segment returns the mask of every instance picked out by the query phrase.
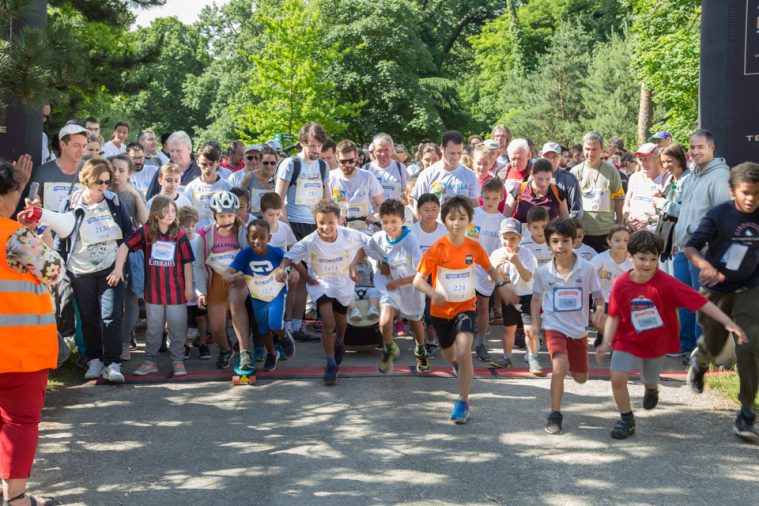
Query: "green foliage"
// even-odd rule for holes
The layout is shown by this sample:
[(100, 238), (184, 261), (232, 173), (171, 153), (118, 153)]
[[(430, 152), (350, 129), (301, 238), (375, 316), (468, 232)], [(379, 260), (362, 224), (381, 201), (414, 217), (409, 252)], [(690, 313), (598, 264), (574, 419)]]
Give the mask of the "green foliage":
[(246, 141), (269, 138), (276, 133), (296, 133), (302, 124), (308, 121), (318, 121), (333, 135), (340, 135), (347, 127), (346, 120), (356, 115), (363, 102), (344, 102), (337, 99), (334, 81), (326, 78), (329, 67), (340, 62), (343, 56), (336, 43), (324, 43), (326, 32), (325, 23), (318, 2), (303, 0), (266, 0), (258, 3), (253, 18), (264, 28), (257, 41), (260, 51), (249, 55), (251, 69), (243, 75), (247, 90), (255, 98), (240, 106), (241, 112), (234, 116), (241, 138)]
[(700, 50), (700, 26), (701, 0), (629, 0), (634, 13), (631, 29), (631, 44), (634, 68), (638, 78), (652, 94), (659, 121), (653, 126), (654, 130), (665, 129), (671, 132), (676, 139), (686, 140), (697, 124), (698, 114), (698, 65)]

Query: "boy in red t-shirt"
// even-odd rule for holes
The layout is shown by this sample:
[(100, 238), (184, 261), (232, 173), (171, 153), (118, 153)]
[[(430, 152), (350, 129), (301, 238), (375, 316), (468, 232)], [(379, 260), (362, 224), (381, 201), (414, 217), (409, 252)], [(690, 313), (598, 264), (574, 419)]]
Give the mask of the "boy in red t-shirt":
[[(432, 245), (423, 256), (413, 283), (414, 287), (429, 297), (431, 301), (430, 311), (432, 324), (436, 330), (443, 357), (453, 364), (459, 381), (460, 393), (449, 419), (458, 424), (466, 423), (469, 413), (468, 397), (473, 375), (471, 348), (476, 319), (475, 263), (487, 271), (490, 279), (500, 290), (502, 300), (509, 304), (517, 303), (519, 298), (506, 284), (492, 265), (481, 244), (465, 236), (474, 213), (470, 200), (459, 195), (445, 201), (441, 209), (441, 218), (448, 230), (447, 234)], [(432, 276), (432, 287), (426, 280)]]
[(631, 235), (627, 245), (634, 269), (618, 277), (612, 288), (604, 331), (603, 343), (596, 349), (596, 361), (601, 364), (611, 341), (612, 355), (610, 367), (613, 394), (621, 415), (610, 435), (616, 439), (624, 439), (635, 433), (636, 426), (627, 385), (631, 369), (640, 361), (641, 381), (645, 387), (643, 409), (651, 410), (658, 404), (658, 383), (664, 355), (679, 352), (679, 332), (677, 309), (682, 306), (693, 312), (700, 311), (722, 324), (727, 330), (736, 334), (739, 343), (748, 341), (743, 330), (715, 305), (690, 287), (658, 269), (658, 261), (664, 247), (664, 242), (660, 237), (649, 231), (641, 230)]

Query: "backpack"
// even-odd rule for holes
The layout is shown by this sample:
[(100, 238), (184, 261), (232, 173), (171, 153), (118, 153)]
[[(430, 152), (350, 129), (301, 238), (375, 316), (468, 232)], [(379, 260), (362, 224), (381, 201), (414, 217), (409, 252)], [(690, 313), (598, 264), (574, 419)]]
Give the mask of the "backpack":
[[(530, 181), (526, 181), (521, 184), (518, 192), (513, 208), (516, 211), (518, 208), (520, 200), (523, 193), (526, 189)], [(551, 191), (554, 196), (556, 201), (560, 204), (564, 200), (560, 199), (558, 187), (554, 183), (550, 183), (550, 187)]]
[[(293, 160), (293, 170), (291, 178), (288, 188), (296, 184), (301, 170), (301, 158), (298, 156), (294, 156), (289, 159)], [(318, 159), (319, 168), (321, 177), (321, 180), (324, 184), (324, 180), (328, 178), (328, 173), (329, 169), (326, 162), (322, 159)], [(288, 160), (286, 159), (279, 163), (281, 164)], [(279, 167), (277, 167), (277, 171), (279, 171)]]
[[(404, 166), (399, 162), (397, 160), (393, 160), (393, 162), (396, 166), (398, 170), (400, 183), (401, 187), (401, 194), (404, 190), (406, 185), (406, 170)], [(371, 166), (371, 162), (366, 164), (361, 168), (368, 171)]]

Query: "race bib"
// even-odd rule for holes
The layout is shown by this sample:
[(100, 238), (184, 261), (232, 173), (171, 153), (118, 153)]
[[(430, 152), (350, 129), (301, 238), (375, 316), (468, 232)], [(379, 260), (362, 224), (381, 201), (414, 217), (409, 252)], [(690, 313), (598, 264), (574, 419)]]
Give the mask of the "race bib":
[(470, 300), (475, 297), (474, 272), (474, 266), (464, 269), (449, 269), (438, 267), (436, 287), (440, 289), (448, 302), (464, 302)]
[(260, 213), (261, 209), (260, 205), (261, 197), (266, 193), (274, 190), (265, 190), (250, 188), (250, 195), (251, 213)]
[(235, 257), (239, 251), (239, 249), (232, 250), (221, 253), (211, 253), (206, 259), (205, 263), (215, 271), (220, 274), (224, 273), (231, 265)]
[(737, 243), (732, 243), (723, 256), (721, 260), (725, 265), (725, 268), (729, 270), (735, 271), (739, 270), (745, 256), (749, 249), (748, 245)]
[(296, 190), (295, 201), (296, 205), (300, 205), (315, 206), (323, 197), (323, 187), (321, 179), (298, 179), (296, 186)]
[(150, 260), (161, 262), (175, 262), (176, 243), (167, 241), (158, 241), (152, 245), (151, 250)]
[(83, 189), (83, 185), (77, 183), (73, 185), (73, 190), (70, 183), (63, 183), (45, 182), (42, 196), (44, 209), (57, 212), (62, 208), (62, 204), (67, 198), (69, 194), (69, 189), (72, 189), (72, 192)]
[(265, 302), (271, 302), (282, 290), (285, 285), (286, 284), (278, 282), (275, 278), (276, 270), (265, 276), (246, 276), (246, 283), (252, 298)]
[(583, 310), (583, 288), (562, 288), (556, 287), (553, 292), (553, 310), (556, 312), (571, 312)]
[(414, 272), (413, 266), (412, 266), (410, 258), (404, 258), (393, 261), (389, 261), (387, 262), (390, 269), (390, 276), (393, 280), (411, 276)]
[(380, 181), (383, 191), (386, 200), (392, 198), (396, 198), (401, 192), (401, 187), (400, 183), (395, 182), (384, 181), (386, 182)]
[(104, 242), (120, 240), (123, 236), (121, 229), (116, 223), (110, 212), (106, 210), (87, 215), (84, 217), (79, 230), (81, 242), (85, 246)]
[(602, 189), (591, 189), (582, 193), (582, 201), (583, 209), (587, 211), (602, 212), (610, 212), (611, 208), (610, 203), (610, 194), (608, 190)]
[(348, 229), (349, 228), (362, 230), (367, 228), (366, 215), (367, 217), (366, 208), (366, 204), (349, 203), (342, 206)]
[(213, 217), (213, 211), (211, 208), (211, 204), (212, 198), (215, 192), (193, 192), (193, 207), (197, 209), (201, 218), (209, 218)]
[(348, 276), (348, 267), (347, 252), (344, 256), (334, 257), (324, 257), (311, 253), (310, 264), (315, 274), (322, 278), (336, 278)]

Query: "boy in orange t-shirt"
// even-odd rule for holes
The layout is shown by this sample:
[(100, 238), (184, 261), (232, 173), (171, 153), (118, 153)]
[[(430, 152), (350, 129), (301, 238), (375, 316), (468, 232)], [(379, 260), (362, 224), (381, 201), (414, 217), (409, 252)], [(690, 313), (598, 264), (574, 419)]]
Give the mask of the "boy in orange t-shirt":
[[(437, 333), (443, 357), (452, 363), (459, 380), (460, 393), (449, 419), (458, 424), (466, 423), (469, 413), (468, 397), (473, 375), (471, 348), (476, 319), (475, 262), (488, 272), (490, 280), (500, 289), (502, 299), (508, 303), (515, 303), (519, 300), (514, 291), (506, 285), (491, 264), (487, 254), (479, 243), (466, 237), (467, 228), (472, 219), (474, 211), (470, 200), (460, 196), (456, 196), (445, 201), (441, 210), (441, 218), (448, 230), (447, 234), (432, 245), (422, 258), (412, 285), (431, 299), (430, 311), (432, 323)], [(432, 287), (425, 280), (432, 276)]]

